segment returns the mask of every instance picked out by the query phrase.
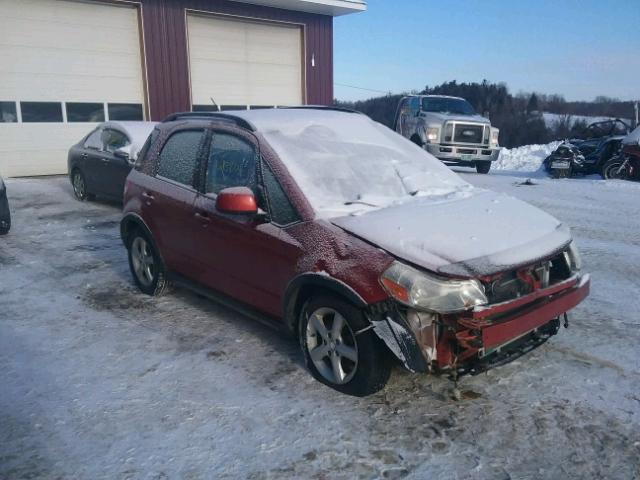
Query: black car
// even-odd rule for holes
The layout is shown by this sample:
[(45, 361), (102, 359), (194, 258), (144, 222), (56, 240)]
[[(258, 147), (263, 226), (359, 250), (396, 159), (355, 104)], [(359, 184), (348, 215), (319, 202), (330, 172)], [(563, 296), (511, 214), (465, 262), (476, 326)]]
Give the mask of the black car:
[(156, 124), (155, 122), (140, 122), (110, 121), (101, 124), (70, 149), (68, 157), (68, 172), (75, 196), (80, 200), (91, 200), (97, 195), (108, 197), (117, 200), (122, 200), (125, 180), (134, 164), (139, 151)]
[(11, 219), (7, 196), (6, 191), (6, 187), (1, 177), (0, 180), (0, 236), (8, 233), (10, 229), (11, 223)]

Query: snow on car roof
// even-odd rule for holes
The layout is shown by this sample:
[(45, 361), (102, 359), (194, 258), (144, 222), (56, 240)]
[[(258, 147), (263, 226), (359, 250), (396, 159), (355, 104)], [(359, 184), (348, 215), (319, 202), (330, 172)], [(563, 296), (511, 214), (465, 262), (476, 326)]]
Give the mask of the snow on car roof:
[(474, 188), (445, 166), (437, 159), (410, 141), (364, 115), (333, 110), (303, 109), (264, 109), (266, 110), (238, 111), (233, 114), (251, 122), (275, 150), (311, 204), (319, 217), (328, 217), (359, 213), (404, 202), (415, 196), (449, 197), (453, 194), (469, 194)]

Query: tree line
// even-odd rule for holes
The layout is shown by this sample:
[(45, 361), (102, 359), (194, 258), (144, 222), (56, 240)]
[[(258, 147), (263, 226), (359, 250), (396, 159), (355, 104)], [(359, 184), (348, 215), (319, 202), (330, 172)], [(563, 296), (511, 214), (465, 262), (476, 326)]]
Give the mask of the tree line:
[[(521, 93), (512, 95), (505, 84), (487, 82), (459, 83), (455, 80), (432, 87), (426, 86), (422, 91), (411, 94), (431, 94), (457, 96), (464, 98), (471, 103), (478, 113), (489, 117), (493, 125), (500, 129), (500, 141), (501, 145), (511, 148), (523, 145), (546, 143), (555, 140), (569, 138), (580, 134), (587, 126), (586, 121), (574, 121), (570, 116), (602, 116), (628, 119), (632, 119), (634, 114), (633, 102), (606, 97), (598, 97), (593, 101), (567, 101), (560, 95), (529, 94)], [(405, 94), (390, 94), (361, 101), (351, 102), (335, 101), (336, 106), (358, 110), (375, 120), (392, 128), (398, 102)], [(540, 112), (554, 113), (559, 115), (558, 121), (547, 127)]]

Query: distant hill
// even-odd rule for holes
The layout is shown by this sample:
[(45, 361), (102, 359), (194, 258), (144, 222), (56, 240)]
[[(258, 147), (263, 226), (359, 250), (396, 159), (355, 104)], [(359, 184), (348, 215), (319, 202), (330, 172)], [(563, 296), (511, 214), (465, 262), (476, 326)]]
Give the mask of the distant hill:
[[(545, 144), (558, 139), (569, 137), (582, 131), (590, 122), (590, 117), (634, 118), (634, 102), (626, 102), (606, 97), (598, 97), (592, 102), (567, 102), (561, 95), (529, 94), (511, 94), (504, 83), (491, 83), (486, 80), (480, 83), (459, 83), (455, 81), (447, 82), (434, 87), (426, 87), (418, 94), (436, 94), (458, 96), (466, 99), (472, 104), (478, 113), (488, 115), (494, 126), (500, 128), (500, 144), (509, 148), (533, 144)], [(397, 94), (377, 97), (362, 101), (352, 102), (335, 102), (338, 106), (355, 109), (392, 128), (395, 113), (399, 99), (406, 94)], [(548, 114), (554, 114), (565, 121), (553, 122)], [(567, 122), (565, 116), (572, 116), (571, 120)], [(540, 115), (540, 110), (546, 114)]]

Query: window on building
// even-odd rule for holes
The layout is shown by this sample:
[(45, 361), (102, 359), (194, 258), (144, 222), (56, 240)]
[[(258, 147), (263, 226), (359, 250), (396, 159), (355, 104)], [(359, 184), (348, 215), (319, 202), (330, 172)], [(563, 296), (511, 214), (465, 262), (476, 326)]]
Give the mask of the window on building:
[(218, 111), (218, 107), (214, 105), (210, 104), (212, 105), (193, 105), (192, 107), (192, 111), (195, 112), (216, 112)]
[(203, 130), (188, 130), (175, 133), (166, 141), (158, 158), (158, 175), (185, 185), (193, 186), (193, 181), (198, 159), (198, 154), (203, 135)]
[(207, 169), (206, 186), (206, 193), (216, 193), (225, 188), (243, 186), (251, 189), (255, 194), (256, 188), (256, 152), (251, 144), (233, 135), (222, 133), (215, 133), (212, 141)]
[(92, 103), (66, 102), (67, 122), (104, 122), (105, 118), (104, 111), (104, 103)]
[(109, 120), (130, 121), (140, 121), (144, 120), (143, 109), (142, 104), (116, 103), (108, 103), (108, 112)]
[(219, 108), (223, 111), (243, 110), (247, 110), (247, 106), (245, 105), (223, 105)]
[(0, 101), (0, 123), (13, 123), (17, 122), (17, 111), (15, 102), (4, 101)]
[(267, 164), (263, 160), (262, 165), (262, 175), (267, 195), (271, 218), (273, 222), (279, 225), (287, 225), (295, 222), (299, 220), (298, 214), (275, 176)]
[(20, 106), (22, 115), (22, 122), (27, 123), (58, 122), (63, 122), (62, 102), (20, 102)]

